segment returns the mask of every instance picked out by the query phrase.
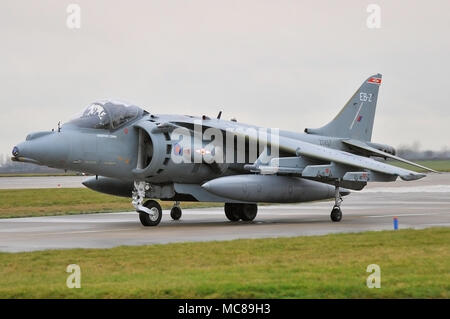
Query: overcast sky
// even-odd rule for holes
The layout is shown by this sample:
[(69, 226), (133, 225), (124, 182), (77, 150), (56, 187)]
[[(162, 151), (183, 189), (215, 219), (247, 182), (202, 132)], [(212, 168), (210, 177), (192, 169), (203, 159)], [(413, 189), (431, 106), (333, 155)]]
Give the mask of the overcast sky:
[[(66, 121), (92, 101), (107, 98), (121, 99), (143, 107), (153, 113), (176, 113), (214, 116), (222, 109), (224, 118), (236, 117), (239, 121), (301, 132), (306, 127), (319, 127), (332, 119), (367, 76), (378, 72), (383, 74), (372, 141), (398, 146), (419, 141), (422, 149), (438, 150), (450, 145), (450, 6), (449, 0), (435, 1), (368, 1), (356, 0), (340, 1), (228, 0), (92, 1), (44, 1), (2, 0), (0, 4), (0, 153), (7, 153), (30, 132), (53, 129), (59, 120)], [(81, 10), (81, 29), (70, 29), (66, 26), (67, 6), (71, 3), (79, 3)], [(381, 6), (381, 29), (369, 29), (365, 23), (369, 14), (365, 11), (371, 2)]]

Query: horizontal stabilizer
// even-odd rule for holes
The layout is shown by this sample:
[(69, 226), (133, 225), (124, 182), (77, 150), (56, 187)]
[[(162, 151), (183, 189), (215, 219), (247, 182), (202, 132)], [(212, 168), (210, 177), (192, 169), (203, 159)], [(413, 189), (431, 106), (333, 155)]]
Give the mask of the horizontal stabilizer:
[(385, 157), (386, 158), (390, 158), (404, 163), (424, 169), (432, 172), (439, 173), (438, 171), (432, 169), (413, 162), (407, 160), (394, 155), (390, 154), (369, 146), (365, 143), (357, 140), (350, 139), (348, 140), (343, 140), (342, 142), (352, 147), (361, 149), (367, 152), (371, 153), (375, 156)]

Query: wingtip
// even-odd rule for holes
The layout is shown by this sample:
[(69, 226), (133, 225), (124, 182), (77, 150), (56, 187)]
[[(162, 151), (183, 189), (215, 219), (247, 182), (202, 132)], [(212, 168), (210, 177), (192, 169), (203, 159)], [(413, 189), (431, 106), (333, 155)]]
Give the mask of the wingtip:
[(422, 168), (427, 170), (427, 171), (439, 174), (443, 173), (442, 172), (432, 169), (428, 167), (422, 166)]
[(422, 173), (412, 173), (408, 174), (400, 175), (400, 178), (403, 180), (408, 181), (417, 180), (422, 178), (426, 176), (426, 174)]

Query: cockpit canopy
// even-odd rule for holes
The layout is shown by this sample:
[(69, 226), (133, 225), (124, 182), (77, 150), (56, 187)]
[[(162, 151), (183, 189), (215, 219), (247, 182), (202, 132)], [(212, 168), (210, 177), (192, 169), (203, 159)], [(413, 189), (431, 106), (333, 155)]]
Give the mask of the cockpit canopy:
[(122, 102), (112, 101), (97, 101), (86, 107), (82, 113), (67, 123), (73, 125), (84, 128), (103, 129), (115, 129), (136, 118), (142, 114), (142, 109), (136, 106)]

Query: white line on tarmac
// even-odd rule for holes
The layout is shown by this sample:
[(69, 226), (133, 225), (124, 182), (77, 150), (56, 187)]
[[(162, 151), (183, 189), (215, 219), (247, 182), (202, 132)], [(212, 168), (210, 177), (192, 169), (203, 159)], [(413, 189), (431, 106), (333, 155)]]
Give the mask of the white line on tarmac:
[(60, 232), (48, 232), (44, 233), (44, 232), (39, 233), (39, 235), (56, 235), (73, 234), (92, 233), (114, 232), (123, 231), (134, 231), (137, 229), (135, 228), (124, 228), (120, 229), (112, 229), (94, 230), (80, 231)]
[(411, 214), (407, 213), (409, 214), (403, 214), (385, 215), (377, 215), (361, 216), (363, 217), (374, 218), (391, 217), (408, 216), (428, 216), (435, 215), (439, 215), (442, 213), (421, 213)]
[(450, 193), (450, 185), (428, 185), (424, 186), (414, 186), (392, 187), (375, 187), (363, 190), (362, 193)]

